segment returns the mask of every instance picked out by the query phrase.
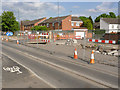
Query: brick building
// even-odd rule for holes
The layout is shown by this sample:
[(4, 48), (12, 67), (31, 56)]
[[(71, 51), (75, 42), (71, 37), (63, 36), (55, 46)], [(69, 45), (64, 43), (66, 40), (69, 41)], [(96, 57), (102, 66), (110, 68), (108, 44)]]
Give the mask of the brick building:
[(67, 30), (73, 30), (75, 32), (76, 36), (80, 36), (84, 37), (86, 33), (87, 36), (87, 31), (88, 29), (84, 27), (82, 27), (83, 23), (83, 21), (78, 17), (74, 17), (70, 15), (67, 16), (57, 17), (56, 17), (44, 20), (44, 21), (38, 24), (40, 26), (45, 26), (51, 30), (57, 30), (61, 31), (64, 30), (62, 31)]
[(23, 31), (27, 31), (25, 30), (30, 31), (33, 26), (36, 26), (40, 23), (46, 19), (46, 17), (42, 18), (30, 21), (21, 21), (21, 25), (20, 29)]
[(70, 31), (70, 30), (74, 31), (74, 32), (76, 36), (81, 36), (81, 38), (87, 37), (88, 33), (87, 34), (88, 29), (84, 27), (82, 27), (83, 23), (83, 21), (78, 17), (73, 16), (69, 15), (67, 16), (55, 17), (47, 19), (45, 18), (43, 18), (31, 21), (22, 21), (21, 24), (21, 30), (25, 31), (26, 30), (32, 30), (30, 29), (34, 26), (38, 26), (36, 25), (41, 26), (45, 26), (51, 30), (62, 31), (68, 31), (66, 30)]

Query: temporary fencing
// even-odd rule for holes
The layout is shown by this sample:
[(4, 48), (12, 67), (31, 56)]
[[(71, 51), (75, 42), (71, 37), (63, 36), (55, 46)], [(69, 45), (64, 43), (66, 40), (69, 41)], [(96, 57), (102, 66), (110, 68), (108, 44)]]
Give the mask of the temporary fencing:
[[(104, 40), (104, 33), (100, 34), (97, 34), (93, 32), (90, 33), (89, 31), (89, 35), (92, 33), (92, 37), (86, 35), (86, 32), (84, 36), (84, 38), (78, 35), (73, 31), (71, 30), (70, 32), (69, 30), (63, 31), (57, 30), (59, 31), (55, 31), (51, 30), (53, 31), (35, 31), (29, 32), (31, 31), (25, 32), (19, 32), (18, 35), (18, 40), (20, 40), (19, 44), (20, 43), (24, 44), (27, 43), (37, 43), (35, 44), (42, 43), (48, 43), (50, 46), (45, 45), (45, 46), (38, 48), (45, 48), (49, 51), (56, 52), (60, 52), (60, 54), (69, 56), (70, 54), (74, 55), (73, 54), (75, 48), (77, 49), (77, 53), (78, 59), (79, 61), (79, 59), (86, 62), (90, 62), (91, 56), (91, 50), (94, 50), (95, 60), (96, 63), (104, 63), (112, 65), (117, 65), (116, 62), (113, 62), (114, 61), (116, 58), (112, 56), (108, 55), (110, 51), (114, 49), (118, 49), (118, 48), (115, 44), (114, 40)], [(67, 45), (71, 45), (74, 47), (70, 47), (65, 45)], [(109, 60), (113, 61), (111, 62), (109, 62), (107, 61)], [(64, 45), (59, 45), (59, 44), (63, 44)], [(75, 43), (76, 41), (76, 45), (74, 43)], [(70, 57), (75, 57), (73, 56), (72, 56)], [(100, 58), (95, 58), (98, 57)], [(72, 44), (70, 43), (72, 42)], [(39, 44), (38, 46), (40, 46)]]

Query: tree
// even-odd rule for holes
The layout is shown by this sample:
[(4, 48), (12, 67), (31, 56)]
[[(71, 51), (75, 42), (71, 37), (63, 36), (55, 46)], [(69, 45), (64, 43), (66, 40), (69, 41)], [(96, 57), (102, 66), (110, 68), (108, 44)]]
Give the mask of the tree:
[(51, 19), (52, 19), (52, 17), (48, 18)]
[(120, 15), (119, 15), (116, 17), (120, 19)]
[(10, 31), (14, 32), (20, 30), (19, 25), (20, 24), (16, 21), (16, 17), (15, 17), (13, 12), (9, 11), (4, 11), (1, 16), (2, 18), (2, 24), (1, 22), (2, 27), (2, 31)]
[(100, 22), (100, 18), (103, 17), (104, 18), (108, 17), (108, 15), (104, 13), (100, 15), (95, 19), (95, 22)]
[(109, 14), (111, 17), (112, 18), (116, 18), (116, 16), (113, 12), (109, 12)]
[(0, 31), (2, 31), (2, 23), (1, 25), (2, 21), (2, 17), (0, 15)]
[(93, 23), (92, 25), (91, 20), (88, 19), (84, 21), (84, 26), (87, 27), (88, 30), (92, 30), (93, 28)]
[[(83, 21), (83, 26), (90, 30), (94, 29), (93, 28), (92, 19), (90, 16), (89, 18), (84, 16), (80, 16), (82, 17), (78, 17)], [(90, 18), (91, 18), (91, 19), (90, 20)]]
[(100, 19), (101, 17), (106, 18), (116, 18), (116, 16), (113, 12), (109, 12), (109, 15), (105, 13), (102, 14), (97, 17), (96, 16), (95, 22), (100, 22)]
[(30, 29), (32, 30), (36, 30), (36, 31), (40, 30), (41, 31), (45, 31), (50, 30), (45, 26), (35, 26)]
[(93, 21), (90, 15), (89, 18), (90, 19), (92, 24), (93, 24)]

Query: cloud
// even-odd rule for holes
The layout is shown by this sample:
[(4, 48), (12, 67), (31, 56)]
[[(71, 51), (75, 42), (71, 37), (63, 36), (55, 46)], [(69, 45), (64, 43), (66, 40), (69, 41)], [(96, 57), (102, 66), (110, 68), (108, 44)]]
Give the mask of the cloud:
[(112, 2), (103, 2), (103, 3), (99, 5), (94, 9), (90, 9), (87, 11), (92, 12), (112, 12), (116, 10), (117, 10), (117, 8), (113, 8), (114, 3)]
[(83, 16), (88, 17), (88, 15), (84, 14), (72, 14), (72, 16), (77, 16), (75, 17)]
[[(18, 12), (19, 10), (19, 15), (20, 19), (23, 19), (21, 20), (26, 19), (30, 19), (28, 20), (33, 19), (37, 19), (43, 17), (48, 17), (52, 15), (58, 14), (58, 8), (57, 4), (53, 3), (45, 2), (39, 2), (35, 3), (31, 2), (24, 3), (26, 2), (4, 2), (2, 4), (3, 6), (3, 10), (9, 10), (14, 11), (15, 14), (18, 18)], [(61, 13), (65, 11), (65, 8), (63, 6), (59, 6), (59, 11), (60, 9), (59, 13)]]
[(81, 8), (78, 6), (74, 6), (71, 8)]

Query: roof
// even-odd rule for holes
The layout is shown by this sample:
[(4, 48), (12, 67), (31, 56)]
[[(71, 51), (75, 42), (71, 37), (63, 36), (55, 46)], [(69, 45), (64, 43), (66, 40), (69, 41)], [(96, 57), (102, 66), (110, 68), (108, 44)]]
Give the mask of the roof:
[(58, 22), (59, 20), (59, 22), (66, 18), (67, 17), (69, 16), (63, 16), (61, 17), (56, 17), (49, 19), (44, 20), (42, 23), (49, 23)]
[(101, 19), (110, 24), (120, 24), (120, 19), (116, 18), (101, 18)]
[(30, 21), (23, 21), (22, 24), (25, 25), (32, 25), (38, 22), (43, 19), (45, 18), (41, 18), (39, 19), (38, 19)]
[(94, 28), (96, 28), (100, 27), (100, 22), (95, 22), (93, 25)]
[(72, 21), (83, 21), (78, 17), (73, 17), (72, 15)]

